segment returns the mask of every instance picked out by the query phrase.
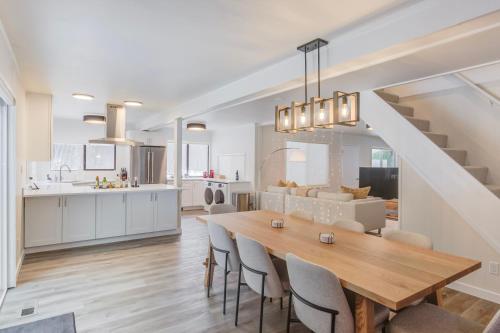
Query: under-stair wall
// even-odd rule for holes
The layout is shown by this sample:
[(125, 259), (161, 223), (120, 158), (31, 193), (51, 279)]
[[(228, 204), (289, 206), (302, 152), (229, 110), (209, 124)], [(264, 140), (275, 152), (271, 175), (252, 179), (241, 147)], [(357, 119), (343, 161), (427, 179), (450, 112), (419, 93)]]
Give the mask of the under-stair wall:
[(378, 135), (394, 149), (409, 166), (451, 207), (455, 210), (461, 218), (491, 246), (496, 252), (500, 254), (500, 199), (487, 188), (452, 157), (436, 144), (439, 140), (431, 135), (422, 132), (432, 130), (425, 121), (416, 121), (405, 117), (404, 110), (396, 111), (397, 106), (391, 105), (374, 92), (368, 91), (361, 94), (361, 117), (376, 130)]

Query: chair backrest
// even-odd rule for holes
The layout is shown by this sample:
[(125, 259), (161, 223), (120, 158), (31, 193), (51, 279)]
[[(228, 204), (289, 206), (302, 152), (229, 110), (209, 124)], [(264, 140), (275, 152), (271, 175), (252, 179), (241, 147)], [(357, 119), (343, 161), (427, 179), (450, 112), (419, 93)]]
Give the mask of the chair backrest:
[(483, 333), (496, 333), (500, 332), (500, 309), (496, 314), (491, 320), (485, 329)]
[[(222, 226), (211, 221), (208, 221), (208, 229), (211, 245), (216, 248), (225, 251), (229, 251), (228, 260), (228, 271), (238, 271), (240, 262), (239, 255), (235, 242), (230, 238), (229, 234), (226, 229)], [(215, 260), (218, 265), (223, 268), (225, 267), (225, 253), (214, 250), (213, 252)]]
[(313, 222), (314, 220), (314, 218), (312, 214), (307, 212), (299, 211), (293, 211), (288, 214), (289, 216), (298, 218), (306, 220)]
[[(287, 267), (290, 280), (290, 285), (296, 293), (309, 302), (319, 306), (338, 311), (335, 322), (335, 332), (353, 333), (355, 331), (354, 320), (352, 313), (342, 287), (336, 275), (324, 268), (303, 260), (295, 255), (289, 253), (286, 256)], [(296, 315), (301, 322), (314, 332), (331, 333), (331, 315), (313, 308), (303, 303), (294, 297), (293, 302)]]
[(429, 249), (433, 248), (432, 240), (428, 237), (424, 235), (417, 233), (407, 231), (399, 230), (393, 230), (383, 233), (383, 238), (399, 242), (418, 247)]
[(210, 206), (209, 212), (211, 215), (216, 214), (232, 213), (237, 211), (236, 207), (232, 205), (228, 204), (218, 204)]
[(359, 233), (363, 233), (365, 232), (365, 228), (363, 224), (354, 220), (343, 219), (341, 220), (336, 220), (333, 225), (337, 227), (355, 232)]
[[(276, 298), (282, 297), (284, 292), (280, 278), (272, 261), (267, 251), (263, 245), (256, 241), (248, 238), (240, 234), (236, 234), (236, 238), (238, 250), (240, 254), (241, 262), (247, 266), (255, 270), (266, 273), (264, 289), (264, 296)], [(259, 294), (261, 293), (262, 283), (262, 275), (249, 271), (243, 267), (242, 269), (245, 281), (249, 287)]]

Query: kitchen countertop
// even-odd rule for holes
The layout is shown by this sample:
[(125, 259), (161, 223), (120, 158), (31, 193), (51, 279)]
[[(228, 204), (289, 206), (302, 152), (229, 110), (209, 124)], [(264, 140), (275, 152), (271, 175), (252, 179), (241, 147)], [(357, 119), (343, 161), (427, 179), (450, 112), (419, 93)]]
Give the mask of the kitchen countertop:
[(23, 188), (23, 197), (33, 197), (48, 196), (69, 195), (93, 194), (108, 193), (121, 193), (149, 191), (172, 191), (174, 190), (179, 191), (181, 188), (165, 184), (145, 184), (141, 185), (137, 188), (132, 187), (107, 189), (96, 189), (89, 185), (83, 185), (75, 186), (72, 184), (61, 183), (57, 184), (52, 184), (40, 185), (40, 190), (34, 190), (30, 188)]

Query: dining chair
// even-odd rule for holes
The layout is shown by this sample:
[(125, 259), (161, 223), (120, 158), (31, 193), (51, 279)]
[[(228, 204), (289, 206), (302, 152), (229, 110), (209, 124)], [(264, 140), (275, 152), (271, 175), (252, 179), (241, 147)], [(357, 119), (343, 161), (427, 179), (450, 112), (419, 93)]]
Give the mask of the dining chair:
[(363, 233), (365, 232), (365, 228), (363, 224), (354, 220), (343, 219), (334, 221), (333, 226), (348, 230), (359, 233)]
[[(223, 314), (227, 313), (226, 312), (227, 284), (227, 278), (228, 274), (239, 269), (240, 265), (240, 259), (236, 244), (224, 227), (209, 220), (208, 224), (208, 228), (211, 250), (212, 248), (215, 263), (221, 267), (224, 267), (224, 285), (223, 308)], [(210, 285), (207, 288), (207, 297), (210, 297)], [(210, 281), (212, 277), (209, 275), (213, 274), (211, 268), (208, 271)]]
[(418, 233), (400, 230), (391, 230), (384, 233), (382, 237), (386, 239), (399, 242), (418, 247), (429, 249), (433, 248), (432, 240), (428, 237), (424, 235)]
[[(348, 333), (355, 333), (355, 323), (353, 314), (350, 305), (338, 278), (335, 274), (322, 267), (306, 261), (290, 253), (285, 256), (290, 280), (290, 291), (287, 321), (287, 333), (290, 331), (290, 323), (295, 322), (300, 322), (316, 333), (331, 333), (335, 332)], [(375, 320), (374, 324), (377, 329), (383, 328), (389, 317), (389, 310), (379, 304), (375, 304), (374, 315)], [(291, 319), (291, 313), (292, 303), (297, 317), (296, 319)]]
[(390, 322), (388, 326), (388, 332), (393, 333), (439, 333), (443, 332), (450, 333), (496, 333), (500, 332), (500, 312), (499, 310), (489, 323), (486, 328), (482, 325), (450, 312), (440, 307), (427, 303), (423, 303), (416, 306), (410, 306), (395, 315)]
[(263, 311), (264, 303), (266, 298), (280, 298), (282, 309), (282, 297), (286, 295), (286, 291), (288, 288), (288, 278), (284, 261), (272, 260), (265, 247), (257, 241), (250, 239), (240, 234), (236, 234), (236, 241), (240, 255), (240, 267), (238, 281), (237, 300), (236, 304), (235, 325), (238, 326), (238, 319), (240, 292), (242, 273), (247, 286), (257, 293), (261, 295), (260, 306), (260, 311), (259, 332), (262, 332), (263, 320)]
[(230, 204), (216, 204), (209, 207), (209, 214), (211, 215), (216, 214), (220, 214), (237, 212), (237, 211), (236, 207)]
[(297, 211), (293, 211), (288, 214), (289, 216), (298, 218), (314, 222), (314, 216), (310, 213), (299, 211), (295, 210)]

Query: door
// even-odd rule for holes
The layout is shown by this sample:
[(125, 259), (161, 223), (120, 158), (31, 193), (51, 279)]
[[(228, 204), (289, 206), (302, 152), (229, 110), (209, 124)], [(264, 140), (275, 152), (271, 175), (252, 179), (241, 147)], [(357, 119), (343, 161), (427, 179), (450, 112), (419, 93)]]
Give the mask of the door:
[(216, 184), (215, 188), (216, 188), (214, 195), (214, 198), (215, 204), (224, 204), (226, 199), (225, 196), (226, 189), (224, 184), (218, 183), (220, 184)]
[(212, 189), (213, 183), (209, 182), (208, 182), (204, 190), (204, 197), (205, 203), (206, 205), (210, 205), (213, 203), (214, 199), (214, 193)]
[(63, 207), (63, 224), (62, 229), (63, 239), (63, 243), (96, 239), (95, 226), (95, 207), (96, 195), (74, 195), (72, 196), (64, 196), (63, 199), (64, 204)]
[(165, 147), (155, 146), (150, 146), (150, 164), (151, 166), (150, 183), (156, 184), (165, 183), (167, 178), (166, 174), (167, 170), (167, 156)]
[(346, 145), (342, 147), (342, 185), (355, 188), (359, 187), (359, 146), (350, 146)]
[(177, 203), (178, 197), (178, 191), (161, 191), (155, 193), (156, 212), (155, 221), (155, 231), (176, 230), (178, 223), (178, 207)]
[(98, 239), (102, 238), (122, 236), (126, 234), (126, 193), (117, 193), (115, 194), (103, 194), (97, 195), (96, 202), (96, 238)]
[(134, 193), (130, 192), (127, 195), (127, 199), (126, 234), (128, 235), (152, 232), (154, 231), (154, 221), (155, 213), (154, 211), (155, 205), (153, 192), (138, 192)]
[(182, 184), (182, 188), (181, 201), (182, 207), (189, 207), (193, 205), (193, 189), (192, 182), (190, 181), (184, 181)]
[(192, 189), (193, 194), (192, 196), (193, 206), (203, 206), (204, 204), (204, 182), (202, 181), (193, 181), (193, 191)]
[(62, 197), (58, 196), (49, 196), (45, 197), (37, 197), (25, 198), (25, 247), (31, 247), (47, 245), (60, 244), (62, 241)]

